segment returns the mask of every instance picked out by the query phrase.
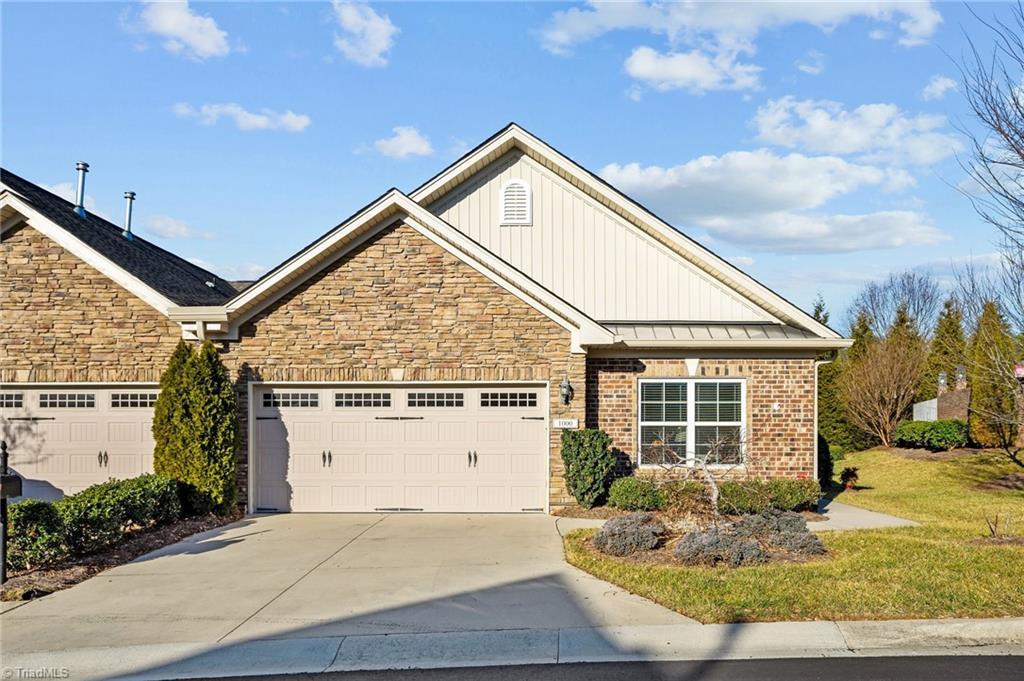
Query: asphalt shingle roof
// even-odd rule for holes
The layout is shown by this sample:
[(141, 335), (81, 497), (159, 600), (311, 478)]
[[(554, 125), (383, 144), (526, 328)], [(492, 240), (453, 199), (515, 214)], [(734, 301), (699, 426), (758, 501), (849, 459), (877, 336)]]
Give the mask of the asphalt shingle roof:
[[(74, 213), (74, 204), (5, 169), (0, 169), (0, 181), (12, 191), (20, 196), (47, 218), (132, 275), (177, 304), (183, 306), (220, 305), (237, 294), (236, 289), (227, 281), (155, 245), (136, 235), (130, 240), (123, 237), (122, 228), (88, 211), (84, 218)], [(206, 282), (213, 282), (212, 288)]]

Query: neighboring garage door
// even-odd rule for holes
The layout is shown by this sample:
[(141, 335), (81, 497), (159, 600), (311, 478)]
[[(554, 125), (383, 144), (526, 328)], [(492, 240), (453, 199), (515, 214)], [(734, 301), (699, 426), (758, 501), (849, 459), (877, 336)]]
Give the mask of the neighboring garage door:
[(95, 387), (70, 385), (27, 389), (7, 384), (0, 389), (0, 426), (11, 456), (11, 466), (23, 479), (23, 496), (46, 499), (53, 499), (77, 492), (91, 485), (111, 479), (124, 479), (151, 472), (153, 444), (151, 426), (157, 388), (134, 385)]
[(547, 396), (543, 385), (460, 385), (297, 387), (259, 387), (254, 390), (254, 508), (258, 511), (364, 511), (407, 510), (449, 512), (514, 512), (543, 510), (546, 506), (548, 471)]

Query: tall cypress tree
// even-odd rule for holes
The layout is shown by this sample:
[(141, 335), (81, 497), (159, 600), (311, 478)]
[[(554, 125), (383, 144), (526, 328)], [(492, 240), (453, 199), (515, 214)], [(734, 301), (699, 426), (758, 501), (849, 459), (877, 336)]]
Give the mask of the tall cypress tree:
[(210, 500), (213, 509), (223, 512), (229, 511), (235, 504), (237, 497), (236, 466), (236, 454), (239, 443), (239, 432), (237, 416), (237, 397), (229, 375), (213, 343), (207, 340), (190, 358), (185, 367), (185, 388), (183, 396), (189, 432), (185, 449), (185, 481)]
[(183, 463), (183, 446), (184, 402), (182, 398), (185, 366), (193, 353), (190, 345), (185, 340), (180, 340), (172, 353), (167, 366), (160, 379), (160, 391), (155, 404), (152, 431), (154, 442), (154, 469), (156, 473), (180, 480), (184, 479), (185, 469)]
[(1019, 430), (1020, 408), (1009, 375), (1018, 356), (1018, 350), (1007, 323), (995, 301), (986, 301), (983, 307), (970, 343), (968, 370), (971, 391), (969, 425), (971, 439), (978, 444), (988, 447), (1012, 448)]
[(939, 374), (945, 372), (950, 389), (954, 387), (955, 378), (958, 366), (967, 364), (967, 345), (963, 328), (963, 314), (953, 299), (947, 299), (939, 316), (930, 345), (925, 376), (918, 396), (918, 400), (928, 400), (937, 397)]

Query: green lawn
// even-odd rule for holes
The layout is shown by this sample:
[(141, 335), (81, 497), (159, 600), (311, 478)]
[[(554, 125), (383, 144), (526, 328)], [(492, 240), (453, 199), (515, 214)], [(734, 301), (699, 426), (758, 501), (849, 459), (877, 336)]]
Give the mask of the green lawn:
[(594, 552), (586, 541), (595, 530), (580, 530), (565, 537), (566, 560), (583, 570), (702, 622), (1024, 616), (1024, 547), (983, 545), (971, 542), (986, 534), (985, 515), (998, 511), (1015, 515), (1017, 534), (1024, 533), (1024, 491), (978, 491), (974, 485), (1021, 469), (999, 454), (985, 453), (947, 461), (909, 460), (879, 449), (850, 455), (836, 467), (858, 466), (861, 485), (870, 488), (839, 494), (841, 502), (917, 520), (922, 527), (823, 534), (830, 556), (805, 564), (782, 564), (735, 569), (644, 566)]

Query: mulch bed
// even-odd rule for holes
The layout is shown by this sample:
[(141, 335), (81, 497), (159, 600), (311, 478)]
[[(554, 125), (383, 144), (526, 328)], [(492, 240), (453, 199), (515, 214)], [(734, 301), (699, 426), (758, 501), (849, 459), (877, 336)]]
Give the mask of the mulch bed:
[(627, 515), (631, 512), (608, 506), (596, 506), (590, 509), (586, 509), (577, 505), (569, 505), (561, 507), (552, 510), (552, 515), (560, 517), (588, 519), (606, 519)]
[(182, 519), (170, 524), (135, 532), (122, 542), (103, 551), (69, 560), (61, 565), (10, 574), (0, 593), (0, 600), (8, 601), (27, 600), (40, 597), (72, 586), (108, 569), (127, 563), (142, 555), (179, 541), (189, 536), (225, 525), (242, 518), (241, 511), (225, 516), (212, 514)]
[(976, 485), (975, 488), (980, 490), (987, 491), (1018, 490), (1024, 490), (1024, 473), (1013, 473)]
[(1024, 536), (1006, 536), (1002, 537), (991, 537), (979, 538), (968, 542), (974, 545), (997, 546), (1018, 546), (1024, 548)]
[[(708, 567), (703, 565), (691, 566), (684, 565), (675, 559), (673, 554), (675, 545), (682, 536), (674, 536), (666, 539), (656, 548), (652, 550), (641, 551), (627, 556), (612, 556), (603, 552), (595, 546), (593, 537), (589, 538), (585, 544), (587, 549), (599, 556), (645, 566), (687, 567), (702, 569)], [(768, 564), (791, 563), (805, 563), (825, 558), (828, 556), (799, 556), (779, 551), (771, 553)]]

